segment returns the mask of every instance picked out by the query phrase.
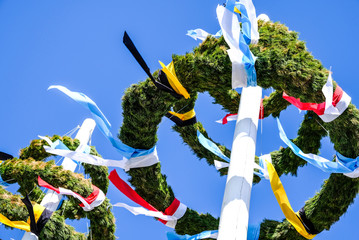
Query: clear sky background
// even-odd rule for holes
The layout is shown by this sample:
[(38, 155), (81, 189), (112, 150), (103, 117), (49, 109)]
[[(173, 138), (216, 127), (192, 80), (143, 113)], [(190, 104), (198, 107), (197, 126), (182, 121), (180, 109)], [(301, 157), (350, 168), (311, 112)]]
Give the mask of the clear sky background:
[[(211, 33), (215, 33), (220, 29), (216, 16), (216, 7), (225, 1), (211, 0), (175, 0), (133, 1), (109, 0), (105, 1), (15, 0), (0, 0), (0, 107), (2, 113), (0, 120), (0, 150), (18, 156), (19, 151), (40, 135), (64, 134), (78, 125), (91, 114), (63, 94), (55, 90), (46, 91), (50, 85), (59, 84), (67, 87), (71, 90), (85, 93), (95, 101), (113, 125), (114, 134), (122, 124), (121, 98), (127, 87), (146, 78), (145, 74), (122, 43), (123, 32), (127, 30), (152, 70), (160, 69), (159, 60), (169, 64), (172, 54), (183, 54), (190, 51), (200, 43), (185, 35), (188, 29), (202, 28)], [(353, 104), (358, 104), (357, 59), (359, 52), (356, 41), (359, 37), (356, 15), (359, 9), (359, 1), (307, 0), (253, 0), (258, 14), (265, 13), (274, 21), (285, 23), (292, 30), (300, 32), (300, 39), (306, 41), (309, 51), (328, 68), (332, 65), (333, 77), (352, 98)], [(171, 128), (173, 123), (164, 118), (159, 129), (158, 153), (162, 166), (162, 172), (168, 176), (168, 183), (173, 187), (176, 197), (191, 208), (204, 213), (208, 212), (219, 218), (226, 177), (220, 177), (214, 168), (207, 165), (204, 160), (199, 161)], [(119, 239), (130, 240), (149, 239), (164, 240), (171, 229), (149, 217), (135, 216), (123, 209), (113, 208), (117, 226), (116, 235)], [(294, 210), (299, 210), (309, 198), (319, 191), (323, 182), (329, 175), (309, 165), (298, 170), (298, 177), (282, 176), (282, 181)], [(211, 104), (213, 100), (206, 94), (200, 94), (195, 108), (198, 118), (204, 125), (213, 139), (230, 147), (233, 138), (234, 122), (223, 126), (214, 122), (226, 114), (220, 106)], [(259, 223), (265, 218), (279, 220), (284, 218), (272, 192), (268, 181), (263, 181), (253, 187), (250, 214), (250, 223)], [(319, 234), (316, 239), (335, 240), (340, 239), (353, 240), (358, 238), (355, 231), (359, 214), (359, 202), (355, 202), (332, 228)], [(271, 116), (262, 121), (263, 128), (259, 130), (257, 141), (257, 155), (268, 153), (284, 145), (279, 138), (276, 123)], [(289, 138), (294, 138), (304, 115), (292, 106), (281, 114), (281, 121)], [(92, 138), (92, 143), (104, 158), (117, 159), (122, 158), (96, 129)], [(112, 203), (123, 202), (134, 205), (110, 184), (108, 195)], [(19, 230), (7, 230), (1, 224), (0, 235), (2, 239), (21, 239), (23, 232)], [(330, 159), (336, 153), (327, 137), (322, 142), (321, 155)], [(87, 232), (87, 220), (66, 221), (82, 232)], [(17, 188), (14, 184), (7, 189), (15, 193)], [(119, 169), (120, 177), (127, 179), (127, 175)]]

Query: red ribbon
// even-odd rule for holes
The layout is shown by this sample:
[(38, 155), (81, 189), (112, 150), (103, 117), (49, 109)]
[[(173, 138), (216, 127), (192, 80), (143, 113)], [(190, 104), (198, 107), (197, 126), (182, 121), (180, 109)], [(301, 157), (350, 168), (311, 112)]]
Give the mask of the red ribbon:
[[(264, 112), (263, 99), (261, 99), (260, 107), (259, 118), (260, 119), (264, 119)], [(229, 113), (231, 114), (226, 114), (224, 118), (222, 119), (222, 123), (223, 125), (228, 123), (228, 117), (232, 116), (236, 116), (239, 114), (233, 114)]]
[[(301, 110), (309, 110), (313, 111), (318, 115), (323, 115), (325, 111), (325, 102), (319, 103), (303, 103), (299, 98), (295, 98), (288, 95), (284, 92), (283, 93), (283, 98)], [(332, 104), (335, 108), (340, 101), (343, 95), (343, 90), (338, 86), (337, 85), (336, 89), (333, 94), (333, 99)]]
[[(160, 212), (145, 200), (139, 195), (138, 195), (136, 191), (131, 188), (128, 184), (119, 177), (116, 170), (114, 170), (110, 172), (109, 179), (120, 191), (130, 199), (136, 203), (149, 210), (152, 211)], [(180, 201), (175, 198), (171, 205), (163, 212), (165, 213), (163, 214), (172, 216), (177, 210), (180, 204)], [(161, 219), (157, 219), (164, 224), (168, 222)]]
[[(75, 194), (79, 196), (83, 199), (90, 205), (96, 200), (98, 196), (100, 191), (99, 188), (93, 185), (92, 184), (93, 192), (86, 198), (82, 197), (81, 195), (75, 192)], [(40, 178), (40, 176), (38, 176), (38, 182), (39, 186), (47, 188), (54, 191), (59, 194), (60, 194), (60, 192), (59, 188), (56, 188)], [(79, 205), (82, 207), (84, 207), (84, 204), (82, 203)]]

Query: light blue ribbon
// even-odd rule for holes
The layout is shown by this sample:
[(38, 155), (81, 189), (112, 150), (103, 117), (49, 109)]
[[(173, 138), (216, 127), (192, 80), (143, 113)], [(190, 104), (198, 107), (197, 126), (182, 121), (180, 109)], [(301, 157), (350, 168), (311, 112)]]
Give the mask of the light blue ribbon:
[(188, 235), (177, 235), (176, 233), (172, 232), (168, 232), (167, 235), (168, 240), (195, 240), (208, 238), (213, 234), (218, 233), (218, 230), (215, 230), (211, 231), (205, 231), (198, 234), (192, 236)]
[(74, 100), (90, 111), (99, 129), (111, 143), (122, 155), (128, 159), (135, 157), (143, 156), (147, 155), (151, 153), (155, 150), (155, 146), (148, 150), (142, 149), (136, 149), (129, 146), (114, 138), (110, 130), (111, 129), (111, 125), (107, 119), (98, 107), (95, 102), (90, 99), (89, 97), (82, 93), (78, 92), (73, 92), (62, 86), (52, 86), (48, 89), (56, 88), (61, 91)]
[[(198, 129), (197, 131), (197, 136), (199, 141), (201, 145), (214, 154), (219, 157), (228, 162), (230, 162), (230, 159), (226, 156), (223, 153), (215, 143), (203, 136), (203, 133), (202, 135)], [(263, 173), (262, 171), (258, 172), (254, 171), (253, 173), (263, 179), (265, 178)]]
[(326, 159), (314, 154), (306, 154), (300, 149), (291, 141), (287, 137), (278, 118), (277, 117), (277, 121), (280, 137), (283, 141), (293, 152), (296, 155), (309, 163), (325, 172), (332, 173), (349, 173), (354, 171), (357, 166), (357, 159), (353, 159), (347, 158), (338, 153), (336, 154), (338, 161), (334, 162)]
[(230, 159), (222, 153), (222, 152), (215, 143), (214, 143), (210, 140), (205, 137), (197, 130), (197, 136), (199, 141), (201, 145), (214, 154), (219, 157), (228, 162), (230, 162)]
[[(249, 45), (251, 41), (251, 24), (245, 6), (234, 0), (227, 0), (226, 7), (228, 10), (236, 14), (242, 24), (239, 47), (243, 54), (242, 62), (244, 63), (244, 67), (247, 75), (247, 86), (257, 86), (257, 77), (255, 67), (255, 62), (256, 60), (250, 50)], [(241, 16), (240, 14), (234, 12), (235, 6), (241, 12)]]
[[(198, 38), (198, 35), (196, 31), (194, 30), (188, 30), (186, 35), (190, 36), (195, 39)], [(218, 38), (222, 36), (222, 30), (219, 30), (215, 35), (211, 34), (209, 34), (216, 38)]]
[[(167, 232), (167, 236), (168, 240), (197, 240), (202, 239), (209, 238), (215, 234), (218, 234), (218, 230), (214, 230), (210, 231), (205, 231), (195, 235), (189, 236), (191, 235), (179, 235), (173, 232)], [(260, 225), (249, 225), (248, 228), (247, 236), (247, 240), (257, 240), (259, 239)], [(217, 239), (217, 236), (216, 238), (213, 239)]]

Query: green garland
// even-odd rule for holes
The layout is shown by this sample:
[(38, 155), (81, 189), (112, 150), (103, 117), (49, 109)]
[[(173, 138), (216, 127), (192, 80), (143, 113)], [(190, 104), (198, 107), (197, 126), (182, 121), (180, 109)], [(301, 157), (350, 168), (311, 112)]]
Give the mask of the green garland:
[[(120, 141), (134, 148), (151, 149), (157, 142), (157, 129), (163, 117), (171, 108), (182, 113), (194, 108), (198, 93), (207, 92), (213, 97), (214, 103), (219, 104), (230, 113), (237, 113), (240, 95), (231, 88), (231, 63), (227, 55), (227, 46), (223, 38), (217, 39), (210, 37), (192, 51), (182, 56), (174, 55), (173, 59), (178, 77), (192, 98), (177, 100), (169, 94), (158, 90), (149, 79), (129, 87), (122, 99), (124, 120), (119, 135)], [(253, 53), (257, 57), (256, 66), (258, 85), (264, 88), (274, 87), (275, 92), (263, 100), (264, 116), (277, 117), (290, 104), (281, 97), (283, 92), (300, 99), (304, 102), (323, 102), (324, 98), (321, 89), (327, 79), (328, 71), (307, 51), (304, 42), (298, 40), (298, 33), (288, 30), (283, 24), (259, 21), (260, 40), (258, 44), (250, 46)], [(29, 147), (22, 150), (19, 159), (10, 159), (0, 166), (0, 172), (4, 180), (10, 180), (12, 175), (17, 177), (10, 182), (17, 182), (20, 186), (19, 192), (23, 195), (31, 192), (31, 198), (41, 202), (42, 192), (35, 185), (37, 174), (57, 186), (63, 186), (78, 192), (83, 195), (91, 193), (90, 182), (80, 175), (66, 171), (55, 165), (53, 161), (43, 162), (45, 158), (51, 156), (43, 150), (44, 140), (34, 140)], [(318, 153), (321, 139), (328, 134), (321, 125), (327, 129), (336, 150), (347, 157), (355, 157), (359, 155), (359, 129), (359, 111), (351, 103), (347, 110), (333, 122), (323, 123), (319, 117), (311, 111), (307, 113), (298, 131), (298, 137), (292, 141), (307, 153)], [(318, 231), (328, 230), (346, 211), (358, 192), (359, 180), (347, 178), (341, 174), (333, 174), (323, 184), (321, 191), (306, 202), (304, 209), (308, 219), (312, 221)], [(87, 213), (80, 208), (77, 200), (70, 198), (54, 215), (41, 234), (40, 239), (85, 239), (84, 234), (77, 233), (63, 222), (65, 218), (76, 219), (87, 217), (91, 220), (92, 239), (114, 239), (115, 226), (110, 204), (107, 199), (99, 208)], [(161, 173), (161, 163), (149, 167), (129, 170), (130, 182), (136, 189), (137, 193), (158, 210), (163, 211), (171, 204), (175, 197), (172, 188), (167, 184), (166, 176)], [(184, 216), (178, 220), (175, 231), (180, 234), (195, 234), (205, 230), (218, 228), (219, 220), (208, 214), (202, 214), (188, 208)], [(196, 136), (197, 129), (208, 137), (203, 125), (199, 122), (191, 126), (173, 128), (198, 158), (206, 158), (208, 165), (213, 165), (215, 156), (200, 145)], [(261, 224), (260, 239), (276, 240), (283, 239), (303, 239), (287, 220), (280, 222), (265, 219)], [(290, 149), (282, 148), (271, 153), (274, 165), (279, 175), (290, 173), (296, 175), (298, 168), (304, 166), (306, 162), (294, 155)], [(24, 207), (18, 204), (20, 197), (0, 188), (0, 196), (8, 196), (0, 198), (0, 212), (13, 220), (26, 219), (27, 213)], [(85, 172), (91, 175), (93, 183), (106, 192), (108, 187), (107, 168), (85, 165)], [(61, 140), (73, 151), (80, 142), (67, 138)], [(218, 145), (226, 156), (230, 156), (230, 150), (224, 146)], [(220, 175), (225, 175), (227, 170), (220, 170)], [(260, 178), (254, 177), (254, 183), (260, 182)], [(91, 154), (98, 154), (93, 148)], [(55, 135), (52, 140), (61, 138)]]

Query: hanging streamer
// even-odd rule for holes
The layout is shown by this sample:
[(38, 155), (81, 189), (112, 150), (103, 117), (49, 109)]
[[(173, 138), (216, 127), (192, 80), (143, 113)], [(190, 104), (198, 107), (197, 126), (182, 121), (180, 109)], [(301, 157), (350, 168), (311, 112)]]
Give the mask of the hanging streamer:
[[(209, 231), (205, 231), (195, 235), (189, 236), (191, 235), (179, 235), (173, 232), (167, 232), (167, 239), (170, 240), (195, 240), (211, 238), (212, 239), (217, 239), (218, 237), (218, 230), (213, 230)], [(256, 225), (249, 225), (248, 227), (247, 236), (247, 240), (259, 240), (260, 226), (259, 224)]]
[(166, 75), (170, 85), (171, 85), (172, 89), (174, 89), (176, 93), (177, 93), (185, 97), (185, 99), (191, 98), (187, 91), (182, 85), (178, 79), (176, 74), (173, 61), (166, 66), (165, 64), (160, 61), (159, 62), (162, 67), (162, 70)]
[(176, 112), (169, 111), (165, 116), (174, 122), (178, 126), (180, 127), (192, 125), (196, 123), (197, 122), (196, 115), (194, 109), (191, 110), (183, 114), (176, 113)]
[(179, 235), (173, 232), (167, 232), (167, 239), (170, 240), (195, 240), (211, 238), (212, 239), (217, 239), (218, 235), (218, 230), (214, 230), (210, 231), (205, 231), (198, 234), (192, 236), (188, 235)]
[(256, 15), (256, 11), (253, 3), (252, 0), (239, 0), (241, 1), (235, 3), (236, 9), (240, 10), (241, 17), (246, 19), (246, 22), (250, 23), (248, 24), (243, 24), (243, 20), (241, 25), (246, 25), (242, 28), (249, 28), (242, 32), (245, 36), (247, 44), (257, 44), (259, 39), (258, 24), (258, 20)]
[(165, 91), (169, 93), (178, 99), (182, 98), (182, 96), (174, 91), (171, 87), (164, 73), (161, 78), (161, 70), (159, 76), (160, 82), (156, 81), (146, 63), (140, 54), (132, 41), (128, 35), (126, 31), (125, 30), (123, 38), (123, 42), (128, 49), (136, 60), (158, 89), (161, 90)]
[[(264, 168), (257, 164), (258, 163), (253, 162), (253, 165), (254, 169), (257, 169), (261, 172), (258, 172), (254, 171), (253, 173), (261, 178), (269, 179), (268, 173)], [(229, 167), (229, 163), (227, 162), (225, 162), (214, 160), (214, 164), (216, 169), (219, 170), (224, 168), (228, 168)]]
[(222, 152), (216, 144), (202, 135), (199, 130), (197, 130), (197, 134), (198, 140), (199, 141), (201, 145), (214, 154), (219, 157), (228, 162), (230, 162), (230, 159), (222, 153)]
[(0, 222), (10, 227), (11, 227), (34, 233), (37, 237), (40, 234), (43, 228), (53, 213), (42, 206), (38, 204), (32, 205), (30, 200), (28, 196), (26, 196), (22, 201), (25, 205), (28, 210), (30, 217), (30, 218), (27, 222), (21, 221), (12, 221), (0, 213)]
[(78, 162), (94, 165), (100, 166), (115, 167), (123, 168), (126, 172), (133, 168), (137, 168), (148, 167), (158, 163), (159, 161), (156, 148), (153, 152), (147, 155), (131, 158), (129, 159), (123, 158), (123, 160), (114, 160), (104, 159), (100, 157), (89, 154), (73, 151), (60, 149), (56, 149), (46, 146), (44, 146), (45, 151), (52, 154), (60, 156), (69, 158)]
[[(224, 118), (221, 119), (216, 121), (218, 123), (224, 124), (223, 125), (228, 123), (228, 121), (236, 121), (238, 118), (238, 114), (233, 114), (229, 113), (231, 114), (226, 114)], [(260, 108), (259, 119), (264, 119), (264, 112), (263, 99), (261, 99)]]
[(307, 217), (304, 210), (304, 207), (298, 211), (297, 215), (301, 221), (306, 230), (309, 234), (315, 235), (320, 233), (314, 226), (313, 224)]
[(241, 31), (241, 28), (236, 13), (234, 13), (235, 1), (229, 0), (231, 1), (227, 1), (226, 8), (222, 6), (217, 6), (217, 17), (219, 21), (223, 35), (229, 47), (227, 51), (232, 63), (232, 88), (234, 89), (239, 87), (256, 86), (256, 72), (254, 66), (255, 62), (255, 58), (251, 52), (243, 34)]
[(274, 167), (271, 163), (267, 161), (267, 164), (270, 181), (271, 186), (274, 194), (277, 200), (279, 205), (283, 212), (286, 218), (293, 226), (297, 231), (300, 234), (304, 237), (308, 239), (312, 239), (316, 236), (312, 234), (309, 234), (306, 230), (299, 217), (293, 210), (290, 204), (287, 196), (283, 186), (276, 171)]
[(39, 236), (42, 230), (46, 224), (49, 220), (53, 212), (38, 204), (36, 204), (33, 206), (28, 196), (28, 194), (22, 201), (25, 205), (28, 210), (30, 217), (30, 226), (31, 232), (35, 234), (37, 236)]
[(85, 198), (78, 194), (68, 189), (62, 188), (61, 187), (57, 188), (54, 187), (43, 180), (39, 177), (38, 178), (38, 182), (39, 186), (52, 190), (59, 194), (64, 195), (72, 196), (76, 198), (81, 202), (80, 206), (85, 210), (83, 211), (90, 211), (99, 206), (102, 204), (106, 197), (104, 193), (97, 187), (93, 185), (92, 184), (93, 192), (86, 198)]
[(338, 86), (337, 87), (333, 94), (333, 84), (332, 75), (330, 72), (326, 83), (322, 89), (323, 94), (325, 97), (326, 101), (321, 103), (304, 103), (299, 99), (289, 96), (283, 91), (283, 98), (301, 110), (309, 110), (313, 111), (325, 122), (330, 122), (334, 120), (339, 116), (346, 110), (349, 105), (351, 101), (351, 97), (347, 94)]
[(337, 153), (337, 161), (335, 162), (330, 161), (324, 158), (314, 154), (309, 153), (309, 154), (304, 153), (301, 149), (300, 149), (292, 142), (288, 139), (286, 135), (278, 118), (277, 117), (277, 121), (279, 132), (280, 137), (285, 144), (292, 150), (294, 154), (316, 167), (320, 169), (325, 172), (332, 173), (350, 173), (354, 171), (357, 161), (356, 159), (351, 159), (347, 158), (347, 160), (343, 161), (341, 161), (338, 157), (339, 153)]
[(188, 30), (187, 35), (191, 37), (195, 40), (200, 39), (202, 41), (203, 41), (210, 35), (216, 38), (220, 37), (222, 35), (222, 31), (220, 30), (214, 35), (212, 35), (202, 29), (196, 29), (194, 30)]
[(93, 117), (96, 122), (99, 129), (119, 152), (128, 159), (135, 157), (143, 156), (147, 155), (151, 153), (155, 150), (155, 146), (152, 148), (147, 150), (143, 149), (136, 149), (129, 146), (114, 138), (110, 130), (111, 129), (111, 125), (107, 119), (98, 107), (95, 102), (88, 97), (84, 94), (79, 92), (73, 92), (62, 86), (50, 86), (49, 89), (57, 89), (59, 90), (74, 100), (79, 103), (90, 111)]
[(126, 182), (121, 179), (115, 170), (112, 170), (108, 178), (111, 182), (126, 196), (133, 201), (144, 208), (132, 207), (122, 203), (115, 204), (114, 206), (124, 207), (130, 211), (135, 215), (142, 214), (159, 218), (158, 220), (167, 226), (174, 229), (178, 219), (179, 219), (186, 213), (187, 207), (182, 203), (179, 200), (175, 199), (170, 206), (166, 209), (164, 213), (160, 212), (146, 201), (140, 196), (138, 195), (136, 191), (131, 188)]

